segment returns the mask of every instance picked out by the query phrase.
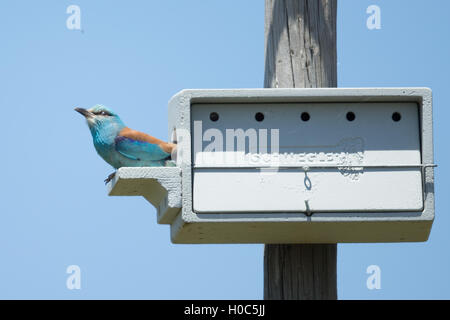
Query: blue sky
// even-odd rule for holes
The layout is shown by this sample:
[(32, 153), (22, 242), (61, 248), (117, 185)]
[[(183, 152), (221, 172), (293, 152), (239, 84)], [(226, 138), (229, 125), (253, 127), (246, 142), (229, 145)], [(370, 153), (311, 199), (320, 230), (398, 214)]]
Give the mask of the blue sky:
[[(1, 159), (0, 211), (0, 298), (79, 299), (109, 298), (166, 299), (261, 299), (263, 295), (263, 245), (175, 245), (170, 242), (168, 226), (156, 224), (156, 211), (141, 197), (107, 197), (103, 179), (113, 170), (95, 154), (85, 122), (73, 110), (74, 106), (87, 107), (100, 103), (112, 107), (130, 127), (167, 139), (167, 101), (182, 88), (257, 88), (263, 86), (264, 66), (264, 4), (262, 0), (240, 1), (201, 0), (179, 1), (10, 1), (0, 2), (0, 106), (4, 136)], [(450, 237), (448, 212), (450, 208), (448, 163), (450, 156), (447, 146), (449, 131), (447, 120), (450, 116), (448, 89), (450, 66), (449, 20), (450, 2), (443, 0), (424, 1), (412, 0), (340, 0), (338, 12), (338, 83), (340, 87), (425, 86), (433, 88), (436, 173), (436, 217), (429, 242), (405, 244), (347, 244), (338, 246), (338, 293), (340, 299), (449, 299), (450, 263), (448, 248)], [(368, 30), (366, 8), (374, 3), (381, 8), (381, 30)], [(81, 31), (66, 28), (67, 7), (73, 4), (81, 8)], [(366, 268), (374, 264), (381, 267), (381, 290), (368, 290)], [(81, 290), (68, 290), (66, 267), (77, 264), (81, 270)]]

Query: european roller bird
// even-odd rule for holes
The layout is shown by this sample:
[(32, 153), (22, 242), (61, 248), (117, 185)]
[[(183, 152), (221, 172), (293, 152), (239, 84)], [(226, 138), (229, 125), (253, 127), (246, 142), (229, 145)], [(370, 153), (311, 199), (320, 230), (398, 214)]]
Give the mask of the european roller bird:
[[(89, 109), (75, 108), (75, 110), (84, 116), (93, 138), (93, 144), (98, 154), (115, 169), (122, 167), (150, 167), (173, 166), (175, 165), (171, 158), (171, 154), (176, 150), (176, 144), (165, 142), (149, 135), (129, 128), (125, 125), (118, 115), (108, 108), (101, 105), (97, 105)], [(107, 184), (115, 175), (115, 171), (104, 180)]]

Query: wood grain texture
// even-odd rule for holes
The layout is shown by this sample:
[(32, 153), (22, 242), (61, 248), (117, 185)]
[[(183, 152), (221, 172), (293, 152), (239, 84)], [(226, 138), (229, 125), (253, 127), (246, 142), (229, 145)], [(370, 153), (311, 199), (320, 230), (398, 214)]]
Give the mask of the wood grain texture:
[(336, 23), (337, 7), (337, 0), (266, 0), (265, 29), (265, 76), (264, 87), (269, 88), (300, 88), (337, 87)]
[[(264, 87), (269, 88), (300, 88), (337, 87), (336, 19), (337, 15), (337, 0), (265, 0), (265, 72)], [(336, 268), (337, 244), (299, 244), (289, 245), (279, 244), (277, 245), (265, 245), (264, 260), (264, 299), (307, 300), (337, 299), (337, 283)]]
[(336, 244), (280, 244), (278, 245), (265, 245), (264, 262), (264, 299), (273, 300), (332, 300), (337, 299), (336, 270), (336, 254), (337, 256)]

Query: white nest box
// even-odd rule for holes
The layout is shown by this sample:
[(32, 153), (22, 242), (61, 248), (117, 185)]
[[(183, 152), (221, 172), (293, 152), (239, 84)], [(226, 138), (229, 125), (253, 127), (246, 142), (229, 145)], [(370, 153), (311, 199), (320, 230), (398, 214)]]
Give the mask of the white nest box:
[(169, 101), (169, 133), (173, 141), (178, 143), (176, 158), (177, 167), (157, 168), (121, 168), (109, 186), (111, 195), (142, 195), (157, 208), (159, 223), (171, 224), (171, 238), (174, 243), (328, 243), (351, 242), (404, 242), (427, 241), (434, 217), (434, 175), (432, 128), (432, 92), (425, 88), (387, 88), (348, 89), (332, 88), (326, 89), (254, 89), (232, 90), (183, 90)]

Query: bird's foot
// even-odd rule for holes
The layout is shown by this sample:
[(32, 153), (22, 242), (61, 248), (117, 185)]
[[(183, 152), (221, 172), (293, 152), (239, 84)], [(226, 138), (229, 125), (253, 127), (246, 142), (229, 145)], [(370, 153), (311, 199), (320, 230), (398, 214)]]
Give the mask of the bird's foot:
[(116, 172), (111, 173), (105, 180), (104, 179), (105, 185), (109, 183), (115, 176)]

